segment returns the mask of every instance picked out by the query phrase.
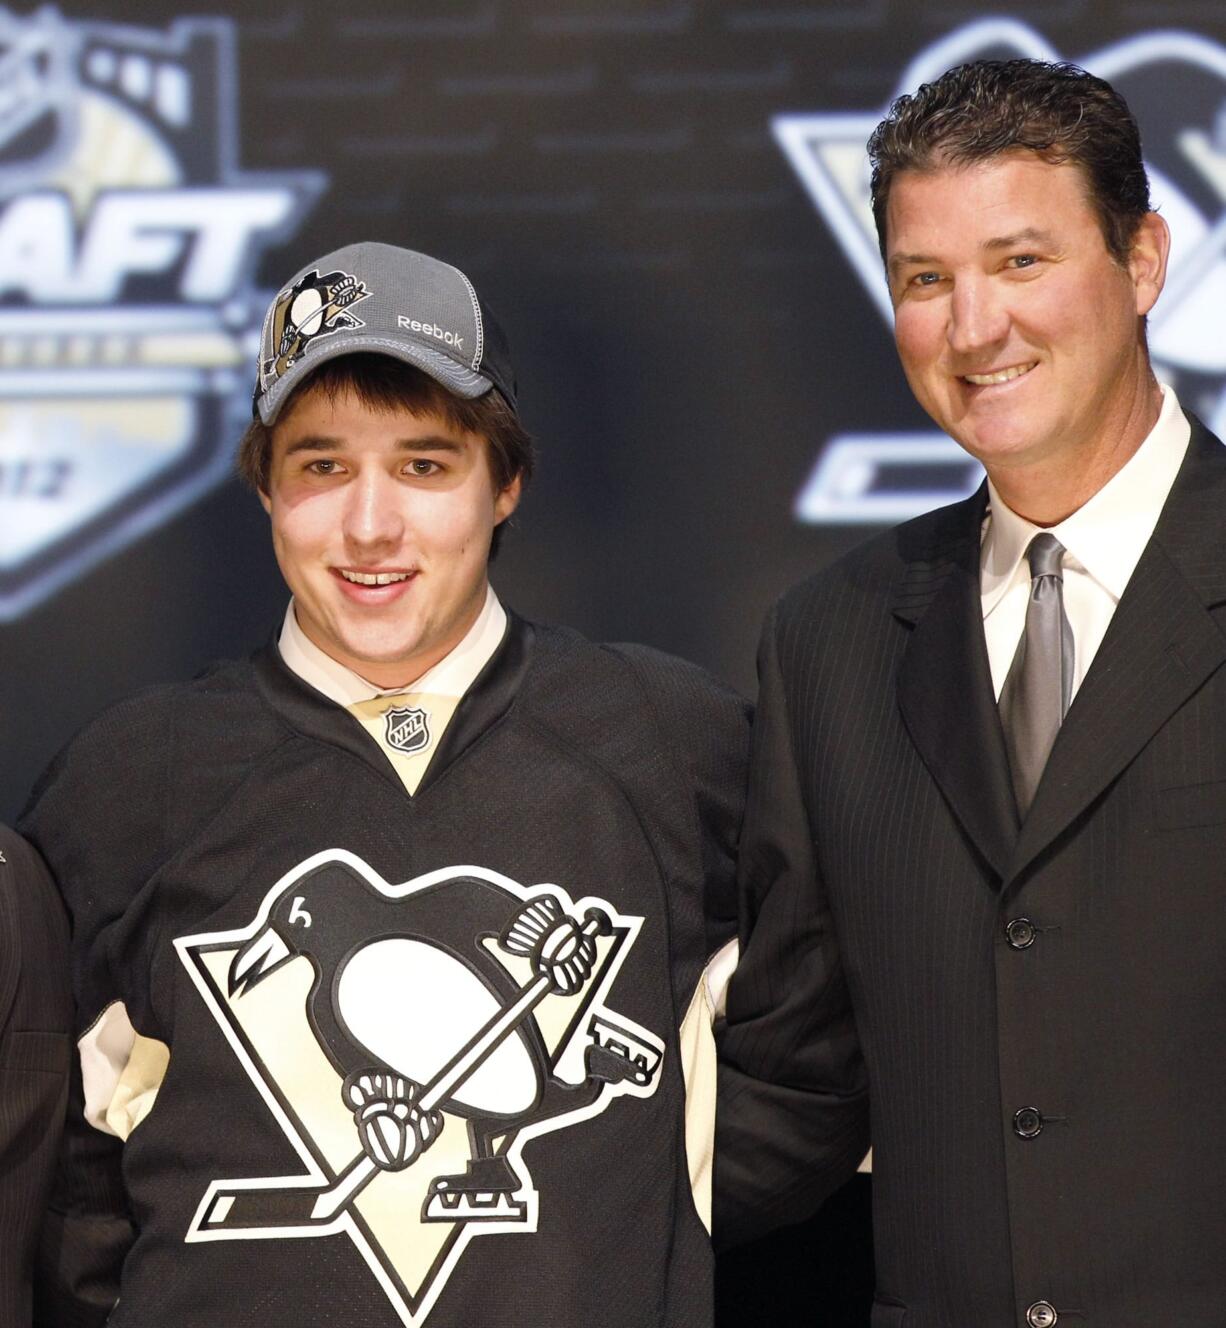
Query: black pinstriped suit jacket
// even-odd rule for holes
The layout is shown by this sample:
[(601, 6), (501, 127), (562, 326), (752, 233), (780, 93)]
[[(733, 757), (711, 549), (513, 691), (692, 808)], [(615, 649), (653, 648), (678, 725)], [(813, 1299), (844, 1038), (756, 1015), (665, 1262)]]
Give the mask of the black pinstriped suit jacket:
[(1161, 517), (1062, 728), (1028, 819), (1018, 826), (984, 643), (978, 589), (978, 549), (985, 494), (899, 527), (783, 597), (766, 626), (760, 657), (761, 697), (743, 860), (743, 959), (729, 993), (717, 1145), (717, 1234), (728, 1242), (805, 1215), (855, 1164), (872, 1130), (878, 1298), (872, 1328), (1026, 1328), (1029, 1307), (1045, 1300), (1070, 1328), (1217, 1328), (1226, 1323), (1226, 652), (1226, 448), (1195, 421), (1190, 449)]
[(0, 826), (0, 1006), (0, 1324), (5, 1328), (23, 1328), (31, 1322), (31, 1280), (36, 1245), (50, 1189), (64, 1115), (71, 1056), (71, 1002), (67, 950), (67, 928), (60, 900), (36, 851), (8, 829)]

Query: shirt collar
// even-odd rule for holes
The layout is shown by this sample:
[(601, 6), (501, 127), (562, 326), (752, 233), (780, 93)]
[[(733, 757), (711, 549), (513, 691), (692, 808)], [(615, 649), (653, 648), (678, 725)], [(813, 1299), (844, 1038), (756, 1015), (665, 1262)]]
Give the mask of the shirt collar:
[[(1070, 560), (1081, 567), (1118, 602), (1148, 542), (1185, 455), (1192, 431), (1171, 387), (1162, 386), (1162, 406), (1156, 424), (1127, 463), (1080, 508), (1050, 530), (1067, 550)], [(984, 618), (990, 614), (1013, 583), (1031, 539), (1042, 530), (1007, 507), (989, 479), (989, 512), (981, 548), (981, 599)]]
[(380, 689), (327, 654), (308, 638), (297, 621), (292, 598), (289, 604), (278, 641), (279, 651), (286, 665), (313, 688), (343, 707), (384, 695), (394, 695), (409, 692), (428, 692), (455, 697), (462, 697), (493, 654), (506, 632), (507, 613), (488, 584), (485, 602), (474, 624), (451, 652), (412, 683), (399, 688)]

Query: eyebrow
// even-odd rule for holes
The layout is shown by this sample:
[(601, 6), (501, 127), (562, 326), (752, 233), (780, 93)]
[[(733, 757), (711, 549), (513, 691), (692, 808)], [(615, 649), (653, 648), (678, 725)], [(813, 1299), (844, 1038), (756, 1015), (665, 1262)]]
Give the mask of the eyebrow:
[[(1051, 232), (1034, 227), (1027, 227), (1005, 235), (992, 238), (983, 242), (981, 249), (992, 252), (1025, 244), (1031, 244), (1046, 248), (1056, 248), (1055, 240)], [(940, 260), (930, 255), (905, 253), (891, 256), (888, 262), (889, 270), (894, 271), (905, 266), (920, 266), (937, 264)]]
[(986, 241), (982, 247), (989, 250), (1012, 248), (1022, 244), (1036, 244), (1050, 249), (1056, 245), (1052, 233), (1035, 227), (1027, 227), (1012, 233)]
[[(396, 439), (395, 448), (402, 452), (438, 452), (458, 454), (464, 450), (463, 443), (443, 435), (433, 435), (422, 438)], [(305, 452), (343, 452), (348, 450), (345, 440), (338, 436), (310, 434), (297, 439), (287, 446), (283, 455), (287, 457)]]
[(921, 254), (895, 254), (888, 259), (888, 267), (892, 271), (904, 266), (915, 265), (930, 265), (938, 262), (935, 258)]

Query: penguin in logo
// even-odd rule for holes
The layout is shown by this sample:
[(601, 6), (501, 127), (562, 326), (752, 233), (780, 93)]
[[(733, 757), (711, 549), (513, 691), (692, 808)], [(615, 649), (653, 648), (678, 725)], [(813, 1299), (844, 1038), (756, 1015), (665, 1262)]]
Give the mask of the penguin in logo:
[[(514, 1196), (523, 1183), (505, 1153), (519, 1128), (593, 1103), (607, 1084), (628, 1080), (647, 1085), (658, 1067), (659, 1054), (600, 1017), (591, 1019), (584, 1059), (586, 1078), (576, 1086), (554, 1076), (551, 1055), (532, 1011), (547, 994), (578, 994), (593, 977), (598, 957), (596, 937), (615, 933), (604, 910), (590, 908), (581, 920), (567, 914), (557, 895), (544, 891), (527, 902), (483, 877), (457, 875), (403, 897), (384, 894), (344, 862), (333, 860), (290, 882), (272, 906), (265, 926), (233, 957), (229, 977), (230, 996), (242, 996), (298, 955), (308, 956), (316, 972), (307, 1000), (307, 1015), (318, 1042), (342, 1078), (344, 1099), (352, 1114), (368, 1172), (403, 1170), (425, 1153), (444, 1126), (443, 1112), (466, 1119), (472, 1160), (464, 1173), (434, 1179), (422, 1215), (423, 1221), (524, 1220), (527, 1206)], [(534, 977), (521, 986), (497, 954), (527, 959)]]
[(315, 269), (279, 295), (272, 312), (271, 344), (274, 355), (262, 362), (261, 373), (265, 389), (301, 357), (315, 338), (362, 326), (364, 322), (349, 311), (352, 306), (371, 294), (370, 289), (353, 275), (337, 270), (322, 276)]

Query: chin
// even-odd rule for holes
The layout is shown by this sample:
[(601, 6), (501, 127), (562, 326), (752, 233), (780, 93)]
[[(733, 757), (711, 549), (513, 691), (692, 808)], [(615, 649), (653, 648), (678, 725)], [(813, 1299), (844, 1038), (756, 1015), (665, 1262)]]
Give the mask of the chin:
[(992, 429), (961, 437), (953, 435), (963, 449), (987, 468), (1024, 464), (1036, 451), (1036, 440), (1032, 434), (1005, 429)]
[(390, 666), (408, 662), (421, 655), (426, 648), (419, 642), (399, 642), (394, 644), (378, 645), (370, 643), (356, 644), (348, 648), (349, 657), (360, 663), (375, 666)]

